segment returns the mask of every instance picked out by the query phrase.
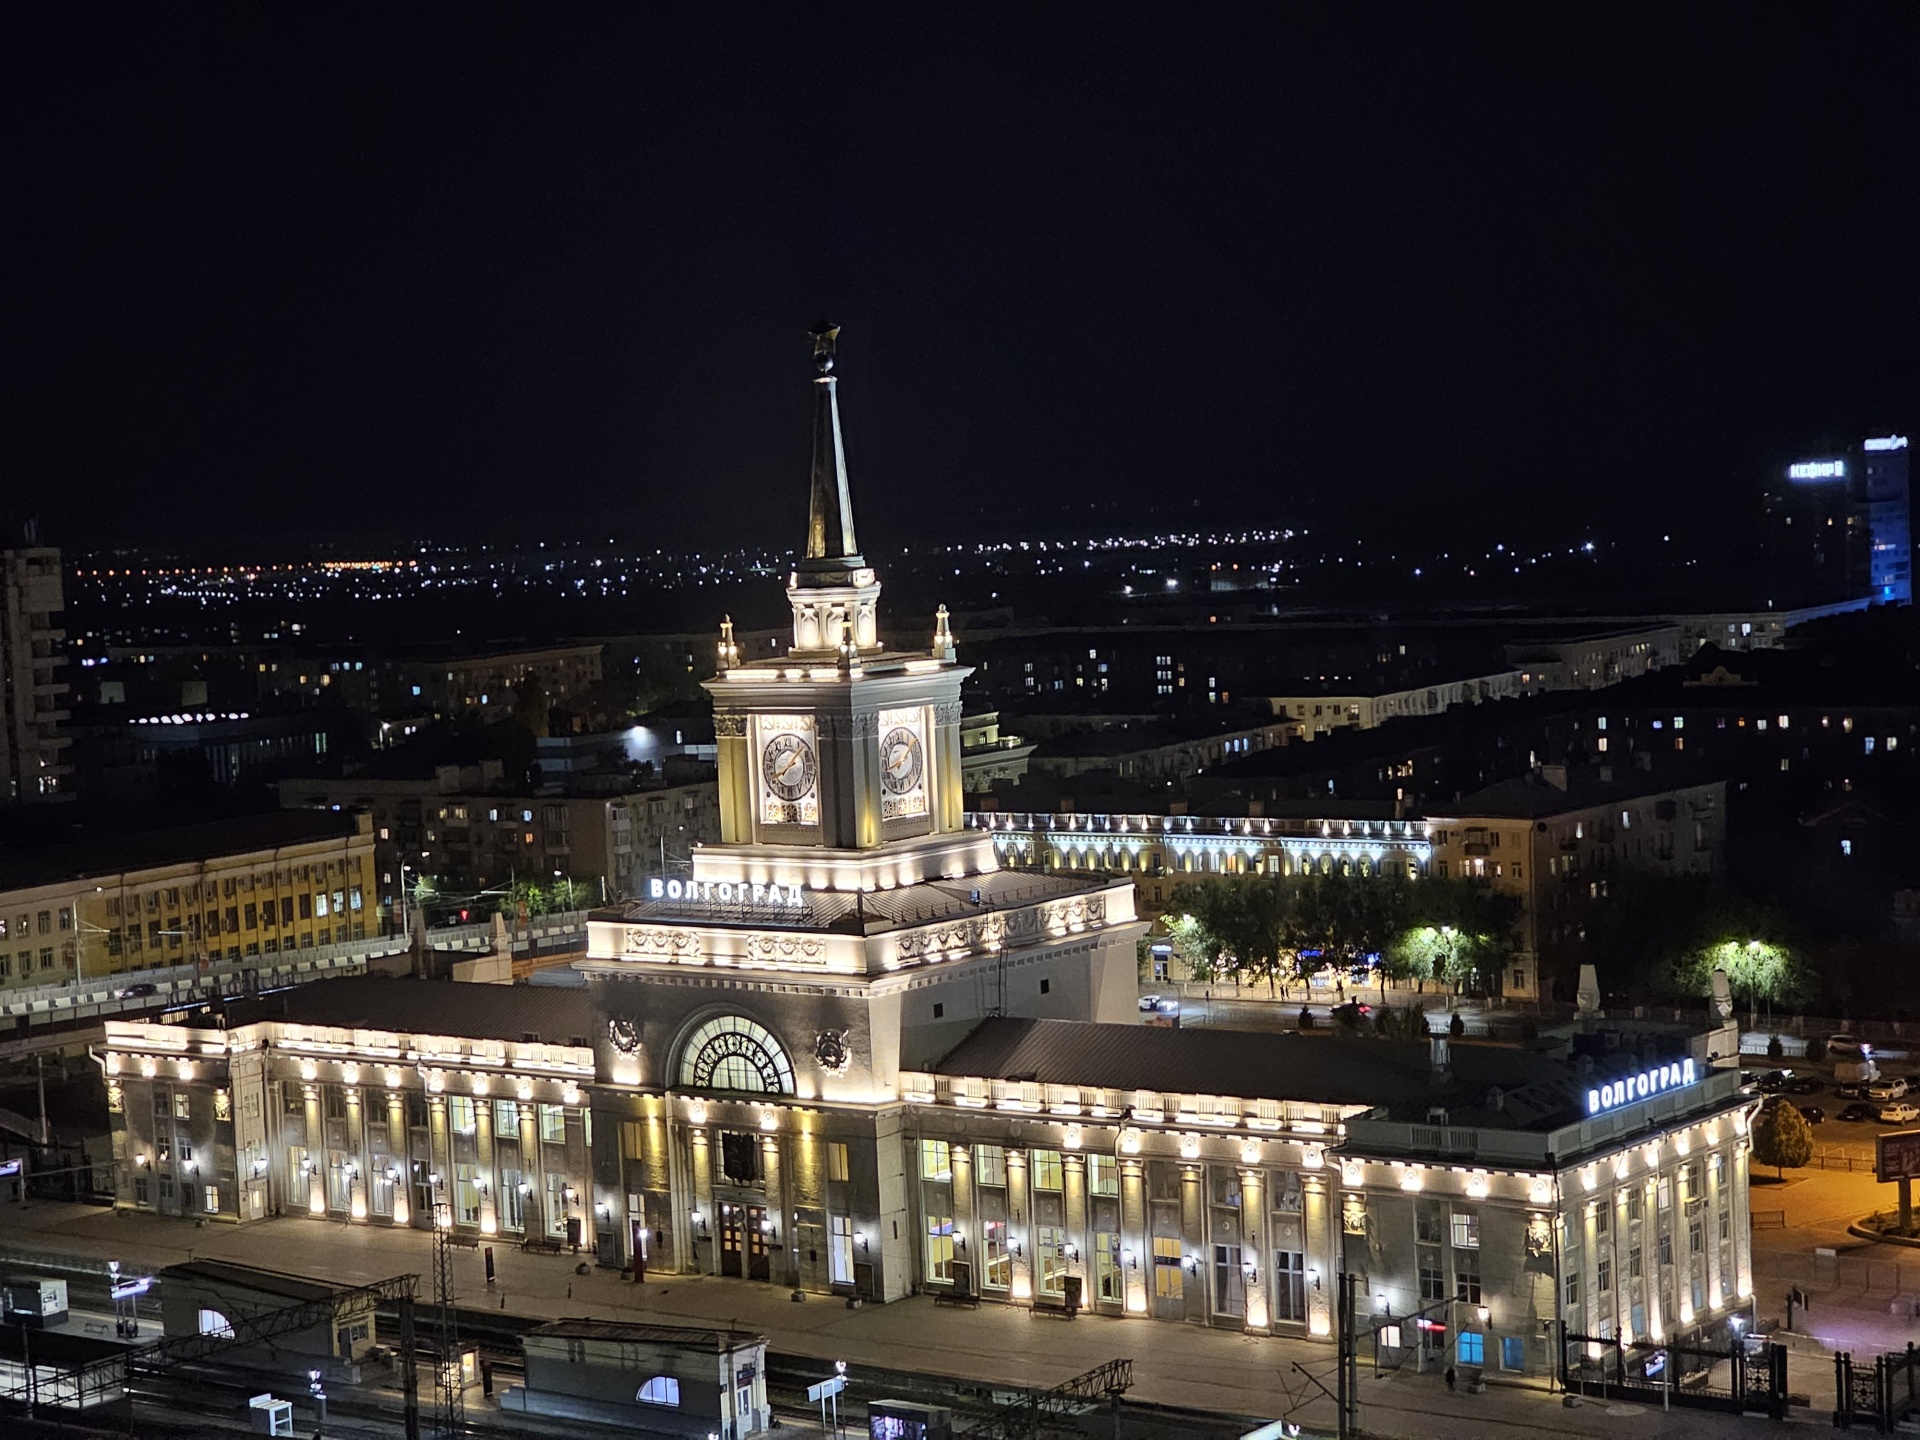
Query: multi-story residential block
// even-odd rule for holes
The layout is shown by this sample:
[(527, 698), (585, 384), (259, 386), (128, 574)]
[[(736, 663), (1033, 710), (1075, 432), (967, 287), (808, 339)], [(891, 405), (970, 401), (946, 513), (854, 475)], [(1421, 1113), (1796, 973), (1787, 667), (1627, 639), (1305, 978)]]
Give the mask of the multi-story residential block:
[(1503, 985), (1509, 996), (1532, 997), (1540, 994), (1542, 957), (1564, 989), (1576, 971), (1590, 916), (1610, 901), (1610, 888), (1621, 871), (1637, 871), (1671, 875), (1712, 875), (1724, 870), (1726, 839), (1726, 785), (1721, 779), (1686, 785), (1631, 766), (1546, 766), (1531, 775), (1488, 786), (1429, 816), (1434, 875), (1482, 881), (1520, 901), (1519, 946)]
[(1261, 697), (1275, 715), (1293, 720), (1295, 738), (1310, 740), (1343, 728), (1371, 729), (1392, 719), (1437, 714), (1448, 709), (1535, 693), (1551, 687), (1538, 671), (1514, 669), (1405, 689), (1367, 694), (1310, 693)]
[(279, 954), (376, 934), (373, 833), (365, 816), (270, 814), (0, 855), (0, 986), (36, 984), (220, 959)]
[(685, 872), (693, 850), (720, 837), (718, 792), (714, 781), (630, 791), (622, 794), (508, 793), (498, 786), (499, 767), (441, 767), (431, 778), (401, 779), (368, 776), (284, 781), (279, 788), (283, 807), (363, 812), (371, 817), (379, 861), (379, 904), (390, 919), (398, 915), (400, 887), (426, 877), (440, 893), (470, 895), (525, 879), (544, 883), (562, 877), (589, 885), (595, 902), (639, 895), (646, 876)]
[(1593, 690), (1616, 684), (1678, 662), (1682, 658), (1680, 625), (1663, 624), (1568, 638), (1507, 644), (1509, 662), (1521, 668), (1540, 690)]
[(65, 607), (60, 551), (50, 547), (0, 548), (0, 803), (29, 803), (70, 798), (70, 768), (63, 753), (69, 743), (61, 724), (67, 719), (64, 638), (58, 617)]

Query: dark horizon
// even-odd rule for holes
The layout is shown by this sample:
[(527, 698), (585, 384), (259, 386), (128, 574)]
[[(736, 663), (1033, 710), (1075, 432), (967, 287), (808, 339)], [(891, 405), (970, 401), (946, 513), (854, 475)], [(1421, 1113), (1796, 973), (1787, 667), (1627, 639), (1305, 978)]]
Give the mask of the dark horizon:
[(17, 298), (10, 461), (0, 507), (66, 547), (435, 536), (464, 540), (612, 535), (622, 544), (791, 546), (805, 515), (808, 326), (824, 310), (840, 322), (849, 464), (866, 545), (1188, 514), (1204, 524), (1545, 524), (1650, 511), (1696, 531), (1743, 514), (1774, 466), (1822, 443), (1915, 426), (1913, 76), (1920, 29), (1911, 10), (1859, 7), (1727, 24), (1661, 12), (1291, 13), (1240, 33), (1118, 24), (1097, 32), (759, 24), (746, 35), (502, 14), (369, 25), (288, 13), (11, 17)]

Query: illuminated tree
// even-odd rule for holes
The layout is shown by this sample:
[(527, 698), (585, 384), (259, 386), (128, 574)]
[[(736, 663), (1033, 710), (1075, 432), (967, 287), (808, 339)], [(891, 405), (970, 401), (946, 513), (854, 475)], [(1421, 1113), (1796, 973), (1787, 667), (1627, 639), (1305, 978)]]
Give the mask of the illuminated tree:
[[(1221, 942), (1200, 916), (1190, 908), (1168, 919), (1168, 939), (1189, 978), (1205, 982), (1214, 979), (1221, 966)], [(1200, 898), (1201, 891), (1213, 887), (1192, 887), (1175, 891), (1175, 904), (1191, 907), (1197, 904), (1203, 913), (1212, 907)]]
[(1751, 1015), (1763, 1001), (1769, 1005), (1791, 1003), (1807, 992), (1809, 977), (1796, 952), (1782, 941), (1752, 937), (1723, 939), (1696, 947), (1680, 959), (1673, 972), (1672, 988), (1695, 996), (1709, 991), (1713, 970), (1725, 970), (1730, 990), (1736, 1001), (1744, 1001)]
[(1762, 1110), (1752, 1127), (1753, 1155), (1755, 1162), (1774, 1166), (1782, 1179), (1784, 1168), (1802, 1168), (1811, 1160), (1813, 1149), (1813, 1137), (1811, 1125), (1795, 1106), (1782, 1099), (1776, 1099)]

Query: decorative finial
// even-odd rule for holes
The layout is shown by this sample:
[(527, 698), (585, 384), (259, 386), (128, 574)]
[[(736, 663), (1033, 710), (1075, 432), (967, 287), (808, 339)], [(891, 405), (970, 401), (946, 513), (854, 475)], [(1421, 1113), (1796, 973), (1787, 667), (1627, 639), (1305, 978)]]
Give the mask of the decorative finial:
[(721, 636), (718, 648), (718, 667), (723, 672), (739, 665), (739, 652), (730, 615), (724, 616), (721, 625)]
[(838, 668), (843, 675), (858, 675), (862, 669), (858, 647), (855, 636), (853, 616), (842, 612), (838, 617), (840, 622), (840, 638), (838, 646)]
[(950, 619), (948, 607), (941, 603), (936, 609), (936, 624), (931, 651), (934, 658), (952, 662), (956, 657), (954, 640), (950, 627)]
[(811, 332), (814, 340), (814, 355), (816, 367), (821, 376), (826, 376), (832, 371), (837, 351), (837, 337), (840, 327), (835, 323), (823, 318)]

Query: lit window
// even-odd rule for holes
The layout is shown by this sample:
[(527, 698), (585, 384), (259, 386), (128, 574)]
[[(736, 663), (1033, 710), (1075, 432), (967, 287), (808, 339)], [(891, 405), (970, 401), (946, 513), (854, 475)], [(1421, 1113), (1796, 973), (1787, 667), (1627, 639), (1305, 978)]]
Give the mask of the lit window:
[(235, 1337), (235, 1331), (226, 1316), (217, 1310), (202, 1308), (197, 1311), (198, 1333), (204, 1336), (231, 1339)]
[(1458, 1338), (1458, 1361), (1462, 1364), (1484, 1364), (1484, 1336), (1477, 1332), (1463, 1331)]
[(637, 1402), (664, 1406), (677, 1407), (680, 1403), (680, 1386), (677, 1378), (663, 1376), (657, 1376), (648, 1380), (639, 1390), (636, 1397)]
[(1852, 843), (1851, 839), (1842, 839), (1840, 842), (1840, 849), (1843, 856), (1852, 856)]

